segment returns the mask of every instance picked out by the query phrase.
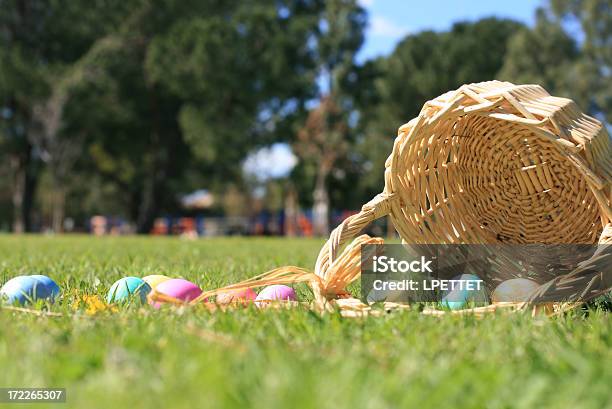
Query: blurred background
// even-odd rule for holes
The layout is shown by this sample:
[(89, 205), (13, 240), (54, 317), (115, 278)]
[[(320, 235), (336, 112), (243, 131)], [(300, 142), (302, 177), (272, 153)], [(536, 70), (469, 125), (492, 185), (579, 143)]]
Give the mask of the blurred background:
[[(0, 231), (57, 233), (84, 232), (95, 234), (179, 234), (191, 237), (237, 234), (306, 236), (327, 234), (332, 227), (382, 190), (384, 165), (398, 127), (417, 115), (424, 102), (465, 83), (495, 79), (541, 84), (553, 95), (572, 97), (582, 109), (606, 123), (612, 123), (612, 0), (489, 1), (321, 0), (0, 0)], [(374, 226), (384, 235), (387, 226)]]

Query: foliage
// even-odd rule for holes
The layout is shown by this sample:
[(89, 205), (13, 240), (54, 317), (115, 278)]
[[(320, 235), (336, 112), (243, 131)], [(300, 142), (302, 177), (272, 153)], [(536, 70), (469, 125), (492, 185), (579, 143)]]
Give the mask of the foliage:
[(72, 168), (73, 159), (80, 153), (80, 134), (71, 134), (64, 131), (66, 120), (64, 113), (73, 89), (92, 80), (100, 55), (115, 44), (109, 34), (118, 28), (118, 21), (126, 11), (123, 2), (98, 3), (91, 5), (77, 2), (24, 0), (3, 2), (0, 12), (0, 99), (2, 106), (1, 136), (4, 144), (3, 152), (8, 158), (14, 178), (11, 186), (14, 217), (14, 227), (17, 231), (31, 229), (31, 213), (35, 190), (40, 173), (40, 162), (45, 162), (54, 180), (54, 192), (62, 192), (65, 177)]
[(581, 109), (609, 123), (612, 121), (612, 96), (611, 79), (612, 55), (610, 51), (612, 43), (612, 12), (610, 2), (603, 0), (553, 0), (544, 8), (537, 11), (536, 26), (532, 29), (522, 29), (510, 42), (504, 65), (499, 77), (517, 82), (539, 83), (554, 95), (569, 97), (576, 101)]
[[(308, 39), (316, 28), (316, 2), (311, 6), (295, 2), (289, 3), (280, 16), (274, 1), (242, 4), (217, 15), (208, 13), (192, 17), (186, 21), (180, 20), (168, 30), (167, 34), (158, 36), (153, 40), (145, 62), (148, 79), (166, 88), (183, 101), (179, 115), (179, 122), (187, 143), (191, 146), (197, 159), (203, 161), (207, 167), (216, 169), (215, 178), (240, 177), (240, 169), (235, 166), (253, 147), (283, 136), (275, 133), (283, 129), (283, 123), (299, 113), (299, 107), (312, 92), (315, 75), (310, 69), (312, 65), (312, 52), (308, 46)], [(265, 126), (253, 126), (262, 115), (267, 118)], [(230, 15), (230, 20), (224, 17), (225, 12)]]
[(310, 112), (305, 122), (304, 126), (298, 133), (297, 140), (293, 145), (296, 152), (299, 156), (305, 159), (316, 158), (317, 166), (323, 168), (325, 175), (333, 169), (334, 163), (338, 158), (347, 153), (349, 145), (348, 126), (344, 118), (345, 114), (340, 108), (332, 96), (325, 96), (317, 107)]
[(583, 108), (605, 120), (608, 124), (612, 123), (612, 4), (607, 0), (551, 0), (550, 5), (551, 10), (558, 20), (558, 24), (579, 27), (578, 36), (581, 43), (581, 53), (580, 58), (576, 63), (573, 93), (582, 94), (587, 100)]

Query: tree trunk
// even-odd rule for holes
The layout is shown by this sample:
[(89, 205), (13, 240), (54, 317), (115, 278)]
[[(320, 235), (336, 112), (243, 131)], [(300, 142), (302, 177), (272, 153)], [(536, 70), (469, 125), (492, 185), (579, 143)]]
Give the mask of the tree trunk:
[(18, 157), (13, 157), (11, 160), (11, 166), (14, 175), (12, 196), (13, 214), (13, 233), (20, 234), (25, 232), (25, 227), (23, 211), (23, 207), (25, 187), (26, 173), (22, 158)]
[(285, 199), (284, 205), (285, 211), (284, 235), (290, 237), (296, 236), (297, 232), (298, 203), (297, 193), (293, 186), (289, 186)]
[(145, 183), (138, 214), (137, 225), (137, 234), (149, 234), (153, 227), (155, 218), (159, 210), (159, 203), (161, 199), (161, 188), (158, 181), (157, 172), (153, 169), (153, 174), (149, 176), (148, 180)]
[(321, 167), (318, 170), (313, 197), (313, 231), (316, 236), (329, 236), (329, 197), (326, 185), (327, 176), (329, 172)]
[[(32, 219), (32, 213), (36, 188), (38, 180), (38, 171), (34, 162), (31, 157), (31, 153), (30, 153), (30, 158), (25, 170), (25, 180), (24, 193), (22, 203), (22, 212), (23, 225), (26, 232), (33, 232)], [(31, 146), (29, 148), (31, 152)]]
[(32, 230), (31, 219), (35, 189), (37, 180), (36, 173), (32, 165), (32, 146), (28, 143), (25, 147), (23, 153), (13, 155), (10, 160), (10, 164), (13, 175), (12, 197), (13, 213), (13, 232), (18, 234), (31, 231)]
[(61, 183), (56, 183), (54, 188), (53, 195), (52, 224), (52, 229), (54, 233), (62, 233), (63, 229), (65, 213), (65, 201), (66, 193), (64, 188), (59, 184)]
[(161, 112), (155, 87), (151, 85), (148, 90), (149, 92), (149, 107), (151, 115), (152, 124), (151, 137), (151, 159), (149, 173), (144, 185), (137, 223), (137, 234), (149, 234), (153, 227), (155, 218), (158, 214), (163, 196), (163, 191), (166, 178), (167, 167), (169, 162), (167, 152), (163, 151), (166, 147), (162, 145)]

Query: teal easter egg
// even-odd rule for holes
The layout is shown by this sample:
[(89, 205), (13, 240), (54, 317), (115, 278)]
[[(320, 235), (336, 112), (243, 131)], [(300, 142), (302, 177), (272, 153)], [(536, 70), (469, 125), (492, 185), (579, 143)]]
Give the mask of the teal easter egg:
[(60, 292), (60, 288), (56, 282), (49, 277), (44, 275), (32, 275), (29, 277), (33, 278), (39, 282), (39, 284), (36, 288), (36, 291), (34, 295), (34, 299), (48, 299), (53, 300), (58, 296)]
[(442, 301), (441, 302), (443, 306), (451, 309), (452, 310), (457, 310), (465, 308), (469, 304), (480, 305), (484, 305), (488, 304), (488, 300), (484, 283), (478, 276), (471, 274), (463, 274), (458, 276), (453, 277), (454, 282), (449, 283), (449, 289), (443, 293)]
[(0, 290), (0, 298), (5, 302), (11, 304), (25, 304), (33, 300), (33, 296), (38, 290), (38, 288), (42, 288), (43, 286), (39, 281), (29, 276), (18, 276), (11, 279), (4, 284)]
[(106, 299), (108, 303), (121, 303), (128, 302), (133, 299), (137, 299), (142, 303), (146, 303), (147, 294), (151, 291), (151, 287), (146, 282), (139, 278), (135, 277), (125, 277), (118, 280), (111, 286)]

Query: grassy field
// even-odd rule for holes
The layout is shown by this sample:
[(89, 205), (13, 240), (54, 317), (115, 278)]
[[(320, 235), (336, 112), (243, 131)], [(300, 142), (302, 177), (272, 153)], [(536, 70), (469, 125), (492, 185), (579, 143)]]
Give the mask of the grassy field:
[[(397, 408), (612, 408), (612, 322), (606, 312), (578, 313), (555, 319), (534, 319), (519, 315), (497, 315), (480, 320), (469, 317), (428, 317), (410, 312), (392, 314), (382, 318), (343, 319), (333, 314), (322, 317), (304, 310), (279, 311), (250, 309), (212, 314), (200, 308), (178, 310), (131, 307), (88, 315), (84, 305), (75, 301), (84, 295), (104, 294), (115, 279), (128, 275), (164, 274), (191, 279), (207, 290), (284, 264), (312, 267), (322, 241), (314, 240), (260, 239), (224, 239), (189, 241), (166, 238), (14, 237), (0, 235), (0, 282), (19, 274), (48, 274), (63, 288), (63, 298), (49, 309), (64, 316), (46, 317), (0, 309), (0, 387), (67, 387), (67, 407), (84, 408), (144, 407), (149, 408)], [(301, 297), (308, 297), (308, 291), (300, 286)], [(53, 409), (64, 405), (50, 404)]]

